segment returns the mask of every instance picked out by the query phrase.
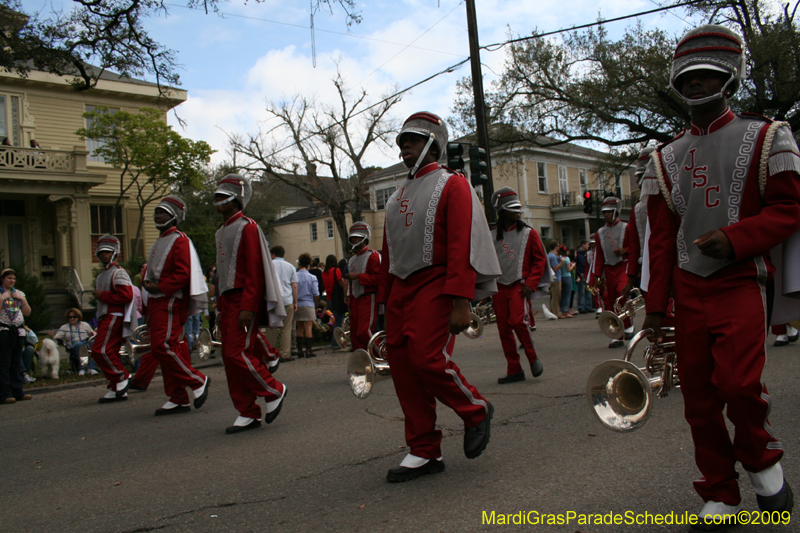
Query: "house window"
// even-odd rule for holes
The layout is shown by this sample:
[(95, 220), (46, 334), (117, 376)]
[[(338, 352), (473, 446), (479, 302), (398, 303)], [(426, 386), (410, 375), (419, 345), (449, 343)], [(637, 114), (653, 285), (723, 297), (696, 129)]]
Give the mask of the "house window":
[(333, 221), (329, 220), (326, 220), (325, 223), (326, 239), (333, 239), (334, 237), (334, 226)]
[(7, 137), (13, 146), (21, 146), (20, 129), (20, 96), (0, 95), (0, 142)]
[(581, 195), (588, 190), (587, 172), (586, 169), (579, 169), (579, 183), (580, 191)]
[(385, 188), (375, 190), (376, 204), (376, 210), (384, 210), (389, 199), (396, 189), (396, 187), (393, 186)]
[(318, 240), (317, 226), (317, 222), (313, 222), (311, 223), (310, 224), (310, 240), (313, 242)]
[(547, 193), (548, 191), (547, 185), (546, 166), (545, 162), (537, 162), (537, 168), (538, 190), (539, 193)]
[[(124, 247), (123, 216), (123, 210), (121, 206), (115, 211), (114, 206), (104, 205), (90, 205), (90, 215), (92, 246), (94, 252), (96, 248), (97, 241), (102, 235), (109, 234), (113, 235), (120, 239), (121, 249), (120, 257), (123, 257)], [(99, 259), (93, 254), (93, 262), (99, 263)]]
[(548, 240), (552, 238), (552, 228), (549, 226), (540, 226), (540, 235), (543, 241), (544, 241)]
[[(87, 159), (88, 161), (99, 162), (104, 162), (104, 158), (94, 154), (95, 150), (107, 144), (104, 140), (95, 140), (86, 138), (87, 149), (90, 153)], [(91, 112), (97, 110), (96, 106), (86, 105), (84, 110), (87, 112)], [(93, 124), (94, 120), (87, 117), (86, 122), (86, 128), (90, 128)], [(107, 113), (115, 113), (120, 110), (116, 108), (108, 108)]]

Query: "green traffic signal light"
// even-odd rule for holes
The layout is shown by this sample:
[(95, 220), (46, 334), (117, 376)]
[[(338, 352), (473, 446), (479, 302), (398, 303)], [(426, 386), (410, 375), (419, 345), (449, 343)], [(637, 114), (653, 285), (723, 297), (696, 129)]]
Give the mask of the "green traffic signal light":
[(485, 150), (475, 145), (470, 145), (469, 151), (470, 165), (470, 179), (471, 183), (474, 187), (488, 183), (488, 175), (486, 174), (488, 170), (488, 154)]
[(447, 152), (447, 166), (454, 170), (460, 171), (464, 169), (465, 163), (463, 157), (464, 149), (462, 143), (448, 143), (446, 148)]

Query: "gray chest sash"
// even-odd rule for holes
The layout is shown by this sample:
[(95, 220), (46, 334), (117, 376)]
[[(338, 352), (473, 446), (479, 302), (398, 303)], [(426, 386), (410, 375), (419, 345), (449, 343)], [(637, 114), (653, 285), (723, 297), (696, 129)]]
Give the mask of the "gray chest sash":
[(623, 258), (614, 253), (614, 249), (623, 247), (624, 236), (626, 225), (624, 222), (620, 222), (611, 227), (606, 225), (599, 229), (597, 233), (598, 239), (602, 248), (604, 257), (605, 264), (609, 266), (613, 266), (623, 261)]
[[(635, 212), (636, 229), (638, 234), (640, 257), (641, 258), (644, 252), (644, 240), (646, 231), (647, 217), (647, 195), (642, 195), (639, 201), (634, 208)], [(640, 258), (630, 258), (633, 260), (637, 260)]]
[[(148, 267), (145, 279), (158, 283), (166, 261), (175, 243), (180, 235), (180, 232), (175, 231), (165, 237), (159, 237), (152, 246), (148, 254)], [(165, 295), (160, 292), (158, 293), (150, 293), (150, 297), (158, 298)], [(183, 298), (183, 291), (179, 290), (174, 296), (178, 298)]]
[[(377, 252), (370, 250), (358, 255), (351, 257), (348, 263), (348, 268), (350, 273), (356, 273), (361, 274), (366, 273), (368, 261), (372, 254)], [(353, 280), (351, 283), (351, 290), (354, 297), (359, 298), (365, 293), (364, 289), (358, 280)]]
[(703, 255), (693, 241), (708, 231), (729, 226), (739, 221), (743, 193), (757, 146), (759, 133), (764, 125), (762, 121), (742, 119), (738, 117), (718, 131), (703, 136), (685, 135), (663, 148), (662, 153), (664, 173), (671, 184), (671, 196), (676, 212), (681, 220), (676, 242), (679, 267), (701, 276), (706, 277), (731, 263), (730, 259), (716, 259)]
[(216, 233), (217, 257), (217, 265), (220, 294), (235, 287), (235, 283), (237, 263), (238, 251), (242, 236), (243, 230), (248, 221), (244, 216), (229, 225), (221, 227)]
[[(97, 290), (105, 292), (113, 290), (112, 286), (112, 282), (117, 275), (127, 277), (124, 271), (122, 271), (120, 265), (114, 265), (106, 269), (97, 276), (96, 283)], [(99, 318), (108, 313), (108, 304), (103, 302), (98, 299), (97, 301), (96, 316)]]
[(421, 178), (406, 181), (404, 185), (393, 194), (387, 203), (385, 229), (389, 258), (389, 272), (403, 279), (415, 272), (433, 264), (434, 229), (438, 205), (448, 179), (453, 175), (443, 169), (438, 169)]
[(501, 268), (502, 273), (500, 277), (497, 281), (504, 285), (510, 285), (522, 279), (523, 279), (523, 270), (524, 256), (531, 229), (525, 226), (522, 231), (518, 232), (514, 229), (503, 232), (503, 240), (497, 241), (497, 229), (493, 230), (492, 234), (492, 238)]

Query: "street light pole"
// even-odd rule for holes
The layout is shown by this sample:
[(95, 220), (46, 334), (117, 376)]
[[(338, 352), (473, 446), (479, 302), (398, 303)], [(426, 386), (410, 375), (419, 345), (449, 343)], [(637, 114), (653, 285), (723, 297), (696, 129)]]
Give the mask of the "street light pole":
[(465, 0), (466, 4), (472, 81), (475, 107), (476, 123), (476, 130), (478, 146), (486, 151), (488, 165), (487, 172), (488, 180), (483, 185), (484, 206), (486, 217), (490, 224), (495, 222), (495, 213), (491, 203), (491, 197), (494, 191), (493, 185), (491, 159), (489, 147), (489, 139), (485, 108), (480, 58), (476, 12), (474, 0)]

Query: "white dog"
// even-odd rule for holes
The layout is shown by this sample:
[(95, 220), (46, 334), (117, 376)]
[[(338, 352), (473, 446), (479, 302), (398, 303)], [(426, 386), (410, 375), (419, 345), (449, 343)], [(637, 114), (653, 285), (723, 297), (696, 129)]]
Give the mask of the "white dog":
[(52, 339), (47, 338), (43, 340), (37, 353), (39, 361), (39, 369), (40, 377), (45, 377), (49, 374), (52, 379), (58, 379), (60, 363), (60, 354), (57, 345)]

